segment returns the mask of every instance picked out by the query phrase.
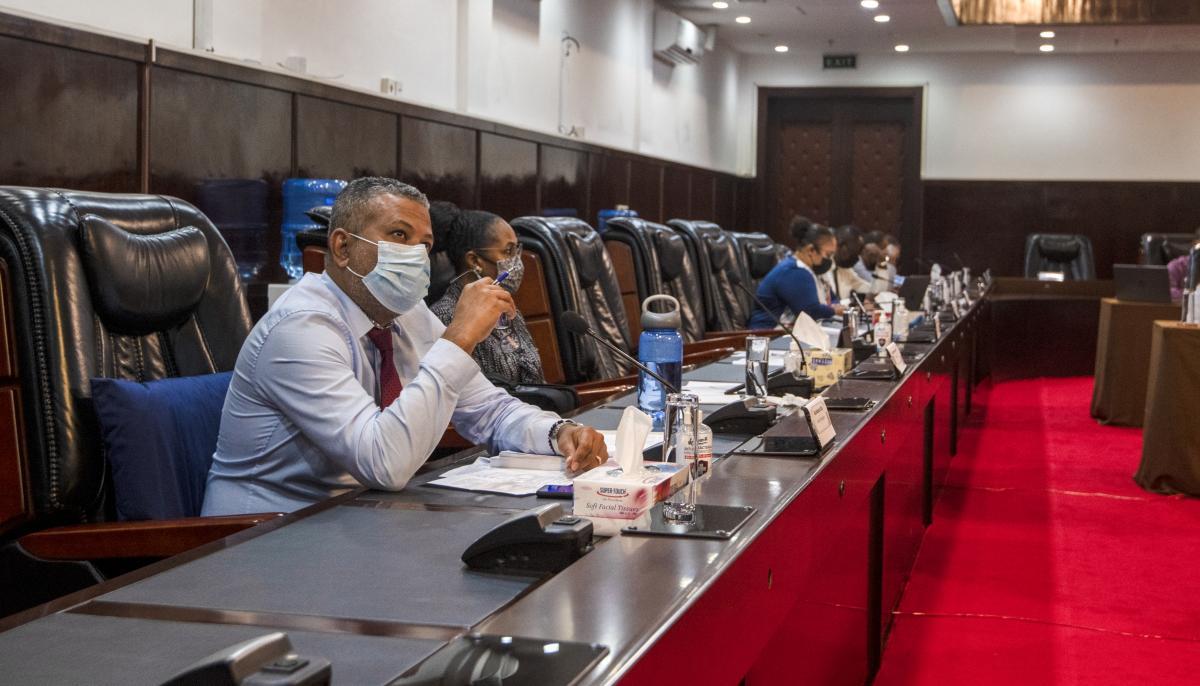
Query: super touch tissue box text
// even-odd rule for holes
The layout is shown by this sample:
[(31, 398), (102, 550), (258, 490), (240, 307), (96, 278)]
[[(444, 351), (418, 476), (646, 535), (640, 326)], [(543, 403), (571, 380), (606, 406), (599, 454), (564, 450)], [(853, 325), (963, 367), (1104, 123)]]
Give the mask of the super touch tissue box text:
[(637, 518), (657, 502), (667, 499), (671, 494), (686, 483), (687, 473), (684, 465), (658, 462), (645, 462), (639, 475), (627, 475), (614, 463), (609, 462), (574, 478), (574, 515), (629, 520)]

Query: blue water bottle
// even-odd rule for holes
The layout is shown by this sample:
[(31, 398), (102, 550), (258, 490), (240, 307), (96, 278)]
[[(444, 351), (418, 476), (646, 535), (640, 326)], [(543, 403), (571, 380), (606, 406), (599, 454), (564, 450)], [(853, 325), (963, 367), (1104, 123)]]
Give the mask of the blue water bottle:
[[(670, 295), (652, 295), (642, 303), (641, 325), (642, 331), (639, 341), (638, 356), (640, 361), (679, 388), (682, 384), (683, 340), (680, 331), (682, 325), (679, 301)], [(667, 389), (656, 379), (640, 371), (638, 391), (638, 407), (651, 416), (655, 430), (662, 430)], [(651, 311), (650, 304), (656, 301), (665, 301), (673, 304), (673, 309), (663, 312)]]
[(307, 210), (320, 205), (332, 205), (337, 195), (346, 185), (345, 181), (336, 179), (289, 178), (283, 182), (283, 208), (284, 212), (282, 228), (280, 262), (290, 279), (294, 280), (303, 276), (302, 256), (295, 239), (297, 232), (320, 227), (304, 214)]

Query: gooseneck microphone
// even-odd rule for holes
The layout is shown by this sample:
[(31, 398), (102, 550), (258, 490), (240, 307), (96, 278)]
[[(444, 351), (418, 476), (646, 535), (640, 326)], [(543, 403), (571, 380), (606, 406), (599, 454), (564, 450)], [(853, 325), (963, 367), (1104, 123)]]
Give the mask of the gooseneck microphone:
[(671, 393), (679, 393), (680, 389), (660, 375), (620, 348), (597, 334), (580, 314), (570, 309), (562, 313), (559, 321), (565, 327), (567, 331), (577, 336), (587, 336), (598, 342), (658, 381)]
[[(803, 353), (804, 347), (791, 329), (783, 325), (781, 319), (772, 312), (757, 296), (757, 295), (743, 284), (740, 275), (733, 271), (727, 271), (727, 276), (731, 283), (748, 295), (773, 321), (788, 334), (797, 345), (799, 350)], [(805, 355), (801, 354), (801, 373), (807, 372), (807, 364)]]

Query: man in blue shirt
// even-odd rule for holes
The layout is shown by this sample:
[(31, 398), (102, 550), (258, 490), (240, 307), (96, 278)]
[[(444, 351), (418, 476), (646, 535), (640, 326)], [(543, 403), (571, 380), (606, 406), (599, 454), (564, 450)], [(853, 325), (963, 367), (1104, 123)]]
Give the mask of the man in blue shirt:
[(433, 241), (427, 198), (416, 189), (393, 179), (365, 178), (351, 182), (333, 204), (325, 274), (308, 274), (278, 300), (251, 331), (238, 358), (226, 400), (203, 507), (203, 515), (290, 511), (359, 486), (399, 491), (430, 455), (450, 423), (469, 440), (489, 443), (492, 449), (563, 454), (571, 471), (596, 467), (608, 458), (601, 434), (519, 401), (486, 380), (471, 356), (474, 347), (489, 335), (501, 314), (516, 314), (510, 292), (486, 277), (466, 286), (447, 327), (422, 302), (429, 285), (429, 251)]
[[(819, 282), (819, 277), (830, 270), (837, 247), (837, 240), (829, 228), (821, 227), (801, 218), (794, 219), (791, 229), (796, 245), (793, 255), (777, 264), (760, 283), (756, 293), (763, 304), (778, 318), (789, 310), (794, 314), (804, 312), (816, 320), (825, 319), (841, 314), (844, 309), (835, 296), (829, 296), (825, 285)], [(756, 305), (749, 323), (751, 329), (775, 327), (775, 323), (769, 315)]]

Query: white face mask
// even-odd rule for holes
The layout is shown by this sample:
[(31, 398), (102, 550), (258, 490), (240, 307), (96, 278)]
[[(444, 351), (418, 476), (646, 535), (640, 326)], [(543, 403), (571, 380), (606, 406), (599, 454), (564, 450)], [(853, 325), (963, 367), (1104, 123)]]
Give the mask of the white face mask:
[(424, 245), (408, 245), (388, 241), (376, 242), (354, 234), (349, 235), (377, 246), (378, 250), (377, 263), (370, 273), (362, 275), (347, 267), (351, 273), (361, 278), (368, 291), (387, 309), (398, 314), (404, 314), (413, 308), (427, 295), (430, 282), (430, 263), (428, 251)]

